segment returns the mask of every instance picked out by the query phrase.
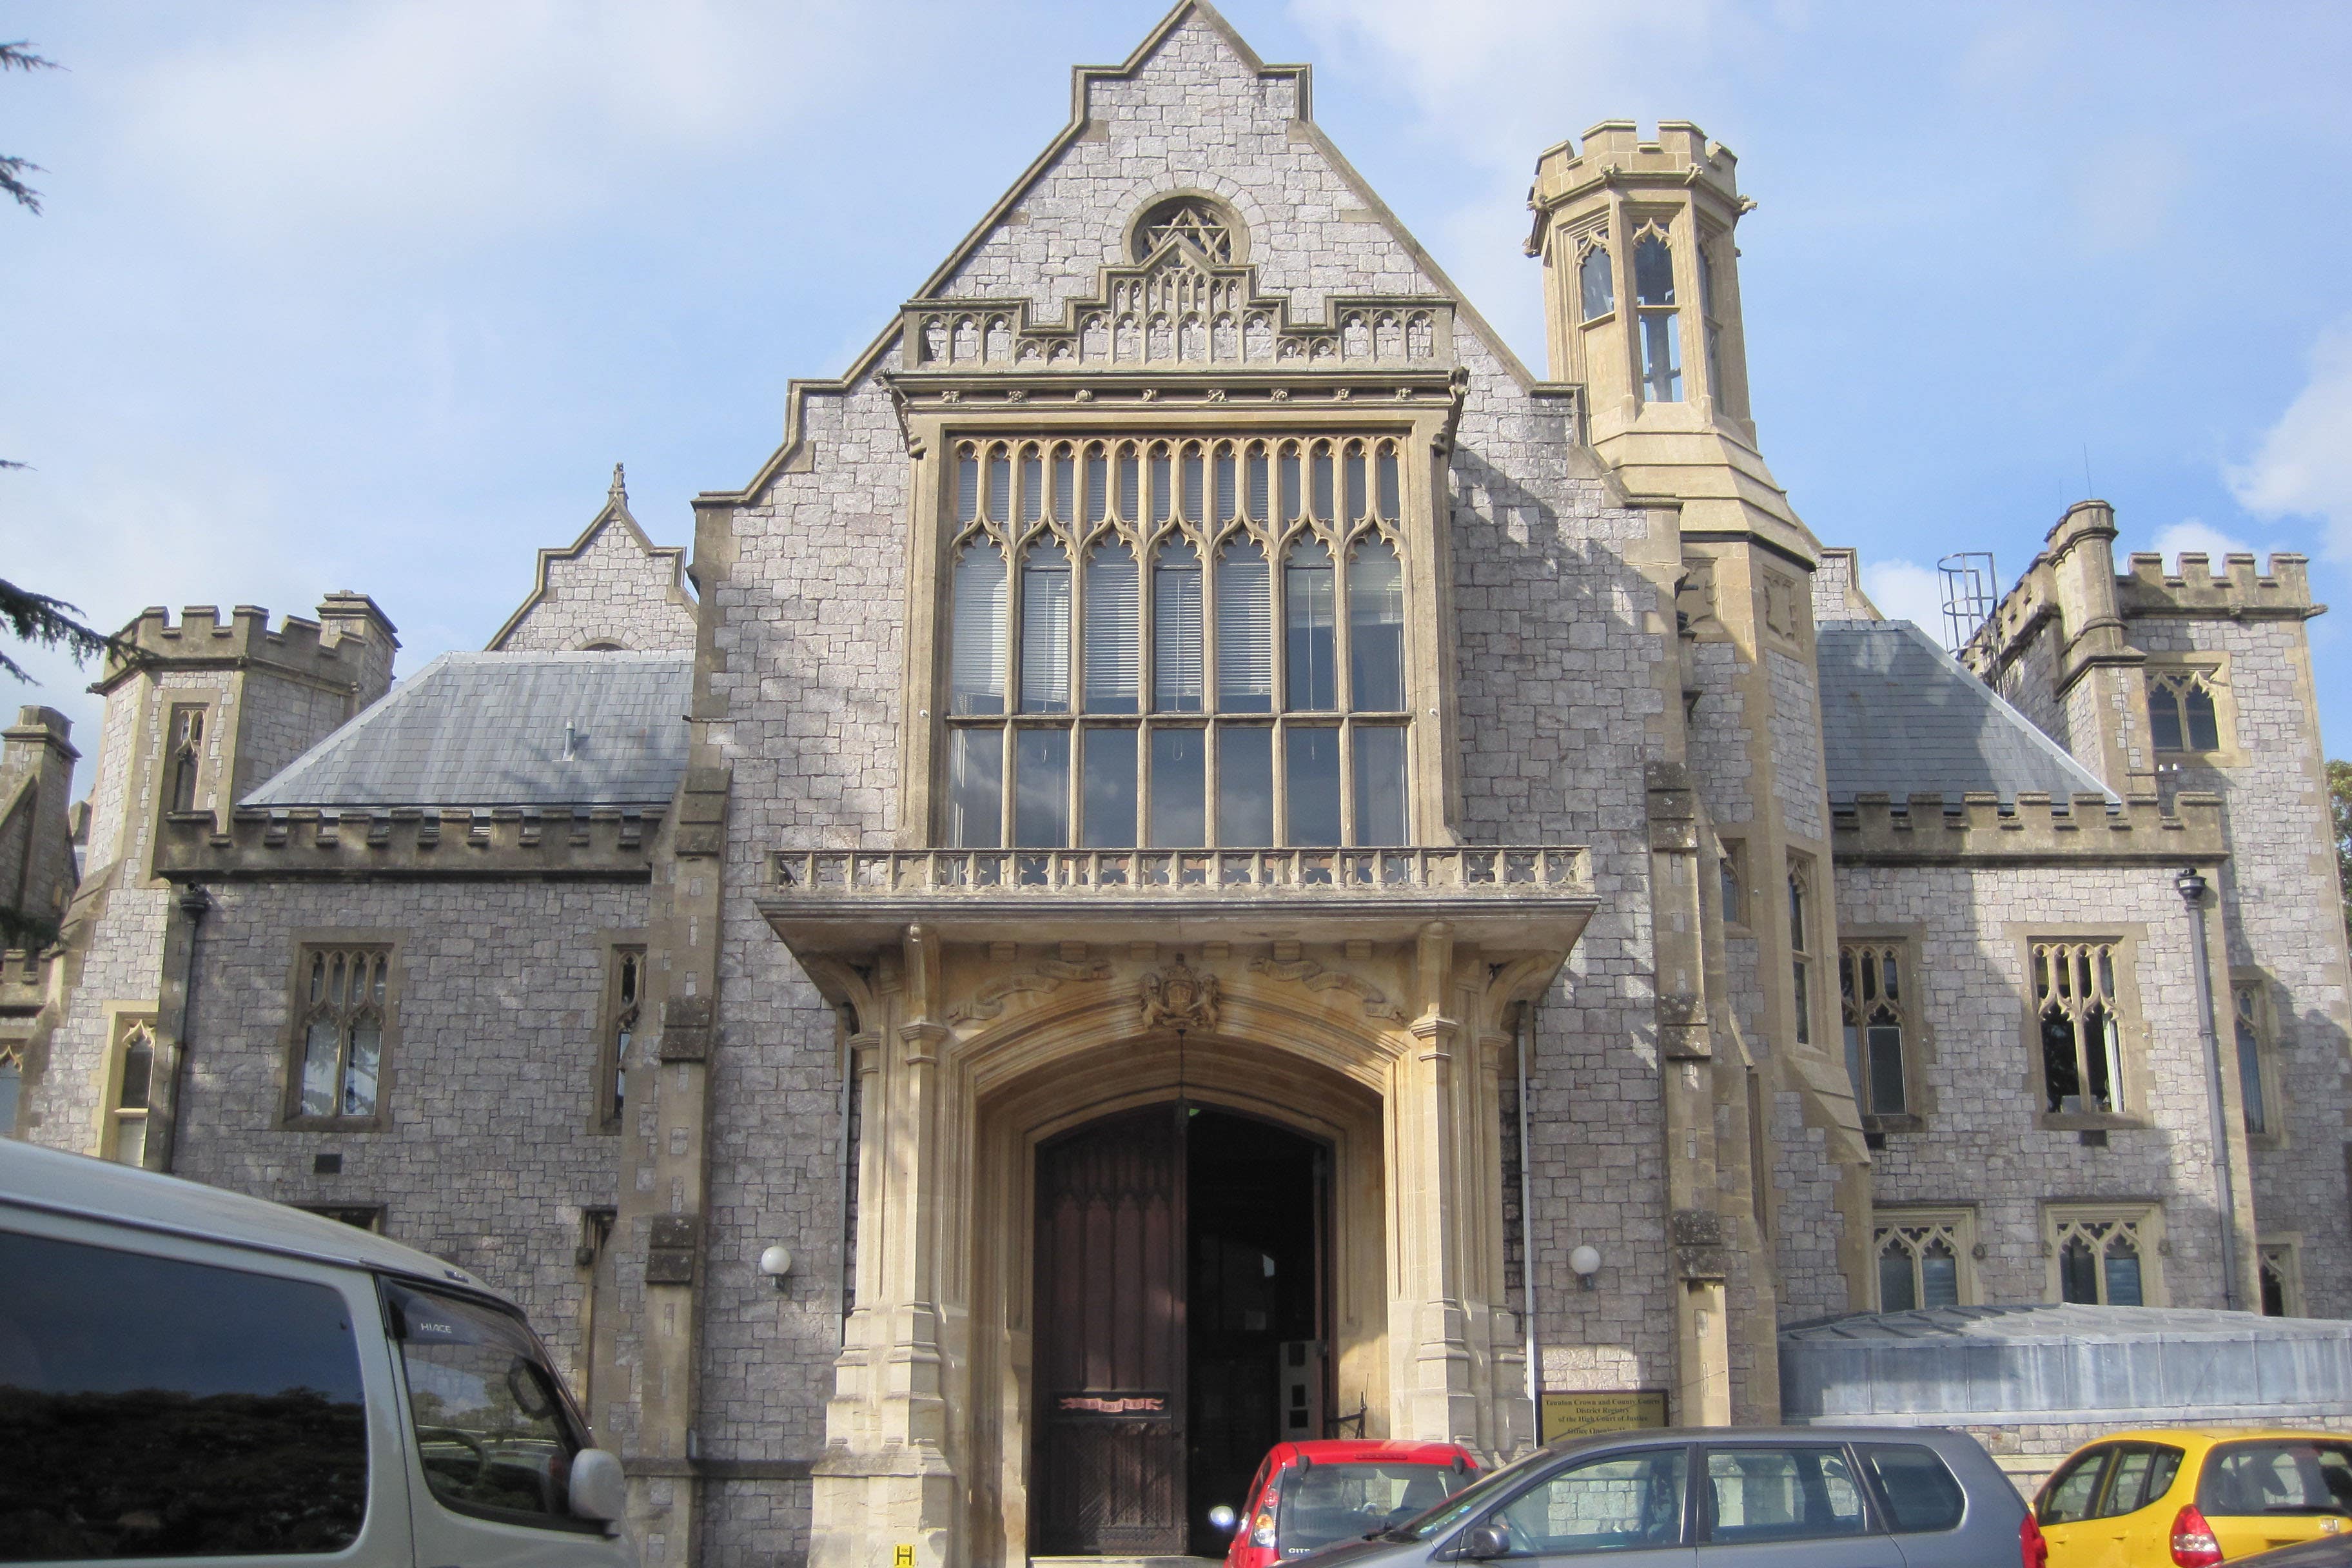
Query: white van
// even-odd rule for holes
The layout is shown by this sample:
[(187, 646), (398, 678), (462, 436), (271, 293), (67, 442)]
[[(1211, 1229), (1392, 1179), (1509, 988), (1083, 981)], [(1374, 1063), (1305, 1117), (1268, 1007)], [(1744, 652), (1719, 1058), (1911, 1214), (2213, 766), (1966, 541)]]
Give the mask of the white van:
[(0, 1562), (172, 1561), (282, 1565), (315, 1559), (383, 1568), (635, 1568), (635, 1552), (620, 1530), (626, 1489), (617, 1458), (587, 1445), (587, 1426), (522, 1314), (467, 1273), (350, 1225), (202, 1185), (0, 1138)]

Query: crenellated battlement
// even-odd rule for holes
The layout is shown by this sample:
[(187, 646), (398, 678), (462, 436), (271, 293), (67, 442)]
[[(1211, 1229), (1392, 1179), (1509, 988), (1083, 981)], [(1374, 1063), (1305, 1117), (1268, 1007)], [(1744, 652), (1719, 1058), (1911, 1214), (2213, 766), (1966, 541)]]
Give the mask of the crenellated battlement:
[(1991, 794), (1968, 794), (1954, 802), (1938, 794), (1916, 794), (1899, 803), (1884, 795), (1865, 794), (1832, 805), (1832, 856), (1843, 864), (1950, 864), (1991, 860), (2019, 865), (2059, 862), (2210, 864), (2227, 857), (2221, 798), (2214, 795), (2187, 791), (2175, 797), (2170, 813), (2155, 798), (2134, 798), (2116, 806), (2101, 795), (2083, 794), (2063, 801), (2041, 793), (2021, 792), (2011, 804)]
[(2307, 619), (2326, 610), (2310, 600), (2306, 556), (2293, 552), (2273, 553), (2268, 573), (2260, 572), (2254, 554), (2235, 552), (2225, 555), (2221, 573), (2211, 572), (2207, 553), (2185, 551), (2179, 555), (2177, 571), (2167, 573), (2162, 553), (2136, 552), (2128, 556), (2129, 571), (2116, 576), (2120, 607), (2126, 617), (2147, 615), (2186, 615)]
[(267, 608), (244, 604), (232, 608), (225, 618), (216, 605), (187, 605), (175, 624), (167, 606), (150, 606), (118, 634), (145, 658), (137, 663), (110, 654), (98, 687), (106, 691), (138, 668), (187, 668), (223, 666), (261, 666), (345, 689), (365, 684), (371, 676), (388, 676), (392, 655), (399, 646), (394, 626), (368, 595), (343, 592), (322, 600), (317, 620), (289, 614), (274, 630)]
[(653, 846), (667, 812), (614, 806), (546, 812), (525, 808), (240, 808), (223, 830), (211, 812), (174, 813), (165, 818), (156, 852), (155, 873), (180, 882), (363, 878), (551, 879), (637, 881), (650, 877)]
[(1683, 121), (1660, 121), (1655, 140), (1643, 140), (1633, 121), (1616, 120), (1601, 121), (1584, 132), (1580, 147), (1574, 138), (1540, 153), (1529, 205), (1540, 213), (1595, 184), (1703, 184), (1728, 201), (1738, 203), (1735, 153), (1719, 143), (1709, 142), (1697, 125)]

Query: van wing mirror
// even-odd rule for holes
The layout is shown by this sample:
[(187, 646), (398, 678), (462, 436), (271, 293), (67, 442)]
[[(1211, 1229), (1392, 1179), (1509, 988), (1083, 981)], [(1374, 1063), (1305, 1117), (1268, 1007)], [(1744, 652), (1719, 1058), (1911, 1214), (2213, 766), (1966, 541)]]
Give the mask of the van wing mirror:
[(1472, 1528), (1464, 1535), (1463, 1556), (1472, 1560), (1486, 1560), (1509, 1555), (1510, 1548), (1507, 1533), (1501, 1526), (1491, 1523), (1482, 1523)]
[(568, 1497), (570, 1510), (575, 1517), (606, 1522), (621, 1521), (625, 1515), (627, 1503), (626, 1480), (620, 1459), (610, 1451), (593, 1447), (582, 1449), (572, 1457), (569, 1476)]

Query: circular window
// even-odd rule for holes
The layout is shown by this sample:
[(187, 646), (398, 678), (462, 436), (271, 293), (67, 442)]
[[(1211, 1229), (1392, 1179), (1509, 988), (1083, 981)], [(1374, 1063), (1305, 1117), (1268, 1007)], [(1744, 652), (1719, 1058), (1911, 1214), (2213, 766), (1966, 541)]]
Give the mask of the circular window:
[(1135, 259), (1144, 261), (1172, 237), (1188, 240), (1212, 261), (1228, 262), (1234, 259), (1234, 239), (1239, 225), (1222, 205), (1203, 196), (1178, 196), (1160, 202), (1149, 209), (1136, 227), (1134, 241)]

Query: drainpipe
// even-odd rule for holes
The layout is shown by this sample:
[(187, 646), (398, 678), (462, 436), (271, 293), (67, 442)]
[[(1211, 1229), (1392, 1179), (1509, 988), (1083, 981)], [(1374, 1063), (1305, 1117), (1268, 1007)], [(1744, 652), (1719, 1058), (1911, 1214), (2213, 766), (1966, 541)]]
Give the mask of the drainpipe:
[(1529, 1140), (1529, 1083), (1527, 1056), (1538, 1033), (1538, 1005), (1532, 1000), (1523, 1005), (1514, 1024), (1520, 1198), (1523, 1298), (1522, 1325), (1528, 1395), (1530, 1406), (1531, 1439), (1540, 1444), (1541, 1402), (1541, 1355), (1538, 1327), (1537, 1262), (1532, 1246), (1531, 1153)]
[(2225, 1082), (2221, 1043), (2214, 1023), (2214, 1007), (2203, 900), (2209, 884), (2194, 867), (2181, 870), (2174, 879), (2188, 914), (2193, 952), (2200, 1037), (2206, 1047), (2210, 1080), (2210, 1117), (2214, 1163), (2218, 1175), (2220, 1235), (2225, 1309), (2236, 1310), (2239, 1305), (2233, 1165), (2231, 1156), (2223, 1094)]
[[(144, 1163), (147, 1168), (165, 1172), (173, 1171), (191, 1045), (197, 981), (197, 958), (203, 921), (214, 903), (201, 885), (191, 883), (181, 891), (176, 900), (177, 910), (186, 922), (187, 941), (184, 968), (180, 974), (180, 1014), (164, 1077), (165, 1103), (159, 1118), (151, 1089), (150, 1142)], [(159, 1147), (153, 1136), (160, 1120), (162, 1135)]]

